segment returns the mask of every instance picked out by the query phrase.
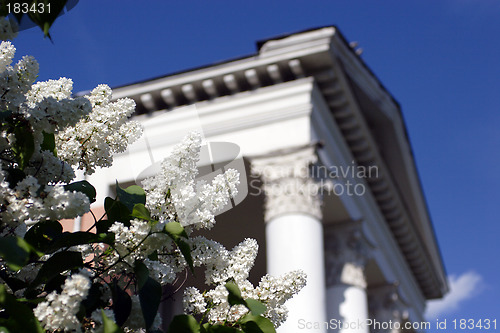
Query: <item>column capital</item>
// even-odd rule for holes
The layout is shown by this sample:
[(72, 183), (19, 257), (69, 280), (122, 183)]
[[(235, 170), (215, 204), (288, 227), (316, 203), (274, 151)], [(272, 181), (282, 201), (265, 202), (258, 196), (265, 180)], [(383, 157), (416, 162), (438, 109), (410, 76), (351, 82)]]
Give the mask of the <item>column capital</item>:
[(367, 286), (364, 270), (368, 260), (374, 247), (372, 243), (367, 239), (363, 231), (362, 220), (344, 222), (325, 226), (325, 262), (327, 278), (326, 279), (327, 286), (332, 286), (340, 284), (344, 284), (356, 286), (362, 288), (366, 288)]
[(265, 194), (265, 221), (268, 222), (281, 215), (292, 213), (301, 213), (313, 216), (319, 220), (322, 219), (321, 207), (320, 186), (310, 176), (310, 165), (317, 162), (317, 156), (315, 152), (315, 147), (308, 145), (308, 146), (279, 151), (272, 154), (252, 158), (251, 162), (252, 174), (262, 177), (263, 185), (262, 187)]
[[(408, 303), (403, 298), (399, 290), (399, 283), (398, 282), (372, 287), (368, 289), (369, 311), (373, 318), (380, 322), (389, 322), (389, 321), (402, 323), (407, 320), (409, 316), (408, 311)], [(394, 332), (385, 330), (384, 332)]]

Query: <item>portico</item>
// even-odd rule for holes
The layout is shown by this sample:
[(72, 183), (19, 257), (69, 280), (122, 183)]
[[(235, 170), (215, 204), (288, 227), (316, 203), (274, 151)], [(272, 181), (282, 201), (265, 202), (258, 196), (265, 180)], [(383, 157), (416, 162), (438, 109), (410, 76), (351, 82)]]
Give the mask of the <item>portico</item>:
[[(114, 89), (114, 98), (131, 97), (138, 103), (136, 119), (145, 125), (146, 141), (115, 158), (114, 166), (91, 175), (91, 183), (96, 184), (99, 203), (109, 194), (116, 180), (122, 183), (134, 182), (166, 154), (179, 137), (193, 129), (201, 130), (207, 142), (231, 143), (236, 147), (234, 152), (224, 149), (211, 154), (211, 172), (230, 166), (238, 167), (243, 177), (239, 198), (220, 217), (210, 236), (230, 247), (247, 237), (256, 238), (261, 247), (251, 279), (267, 273), (278, 275), (294, 269), (302, 269), (308, 274), (307, 287), (288, 303), (290, 319), (278, 330), (283, 333), (308, 332), (376, 332), (370, 325), (347, 325), (372, 319), (381, 321), (422, 322), (426, 300), (442, 297), (447, 291), (446, 277), (419, 180), (399, 105), (349, 45), (336, 27), (325, 27), (260, 42), (255, 55), (120, 87)], [(330, 323), (345, 323), (334, 328)]]

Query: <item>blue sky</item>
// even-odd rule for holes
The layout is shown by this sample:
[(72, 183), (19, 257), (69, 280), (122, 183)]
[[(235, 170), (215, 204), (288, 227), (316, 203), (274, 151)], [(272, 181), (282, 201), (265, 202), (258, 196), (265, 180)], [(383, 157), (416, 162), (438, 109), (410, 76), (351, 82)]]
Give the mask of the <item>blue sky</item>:
[(23, 31), (14, 42), (18, 50), (17, 56), (32, 54), (40, 61), (40, 80), (65, 76), (74, 79), (75, 91), (88, 90), (101, 83), (117, 86), (219, 61), (254, 53), (257, 40), (325, 25), (337, 25), (349, 41), (358, 41), (364, 51), (362, 58), (401, 104), (417, 164), (447, 271), (455, 288), (442, 306), (432, 305), (440, 319), (487, 318), (500, 320), (500, 249), (499, 202), (500, 174), (497, 169), (500, 164), (500, 47), (497, 40), (500, 35), (500, 2), (496, 0), (358, 1), (354, 0), (264, 1), (147, 1), (141, 2), (129, 0), (113, 1), (84, 0), (80, 2), (74, 9), (57, 20), (51, 31), (54, 43), (43, 38), (38, 28)]

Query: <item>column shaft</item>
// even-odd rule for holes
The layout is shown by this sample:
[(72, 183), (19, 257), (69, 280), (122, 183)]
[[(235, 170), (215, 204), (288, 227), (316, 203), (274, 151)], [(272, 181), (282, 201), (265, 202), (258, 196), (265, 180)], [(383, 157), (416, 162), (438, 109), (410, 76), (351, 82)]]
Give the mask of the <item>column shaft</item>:
[[(288, 301), (286, 305), (289, 310), (288, 320), (277, 331), (281, 333), (309, 332), (300, 327), (310, 322), (312, 327), (318, 322), (322, 327), (326, 321), (325, 304), (325, 293), (323, 243), (323, 234), (321, 222), (315, 218), (304, 214), (294, 213), (279, 216), (268, 222), (266, 229), (267, 257), (268, 273), (277, 276), (296, 269), (301, 269), (307, 273), (307, 284), (301, 292)], [(311, 332), (327, 332), (323, 328)]]
[(331, 323), (332, 332), (351, 333), (369, 333), (369, 327), (366, 326), (366, 321), (368, 318), (368, 307), (366, 291), (365, 289), (356, 286), (343, 284), (327, 287), (327, 308), (329, 320), (334, 319)]

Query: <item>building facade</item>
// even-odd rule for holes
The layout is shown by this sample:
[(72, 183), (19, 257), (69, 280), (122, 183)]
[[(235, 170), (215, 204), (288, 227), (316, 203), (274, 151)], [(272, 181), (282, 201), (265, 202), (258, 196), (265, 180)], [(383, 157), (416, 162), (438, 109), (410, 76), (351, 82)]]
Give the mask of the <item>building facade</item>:
[[(442, 297), (447, 291), (446, 276), (415, 165), (399, 105), (349, 45), (336, 27), (331, 26), (297, 33), (259, 42), (257, 53), (250, 56), (120, 87), (114, 89), (114, 98), (131, 97), (138, 103), (135, 118), (144, 124), (146, 137), (123, 154), (116, 156), (113, 168), (98, 171), (88, 179), (97, 189), (99, 203), (112, 192), (116, 181), (128, 185), (153, 173), (160, 160), (183, 135), (193, 129), (202, 131), (208, 146), (204, 177), (230, 167), (236, 167), (242, 175), (240, 194), (217, 219), (217, 226), (209, 232), (211, 237), (230, 247), (247, 237), (256, 238), (261, 246), (251, 280), (266, 273), (277, 275), (296, 269), (302, 269), (309, 275), (306, 287), (288, 303), (289, 318), (278, 332), (375, 332), (424, 331), (426, 300)], [(76, 224), (76, 228), (84, 227), (85, 219)]]

